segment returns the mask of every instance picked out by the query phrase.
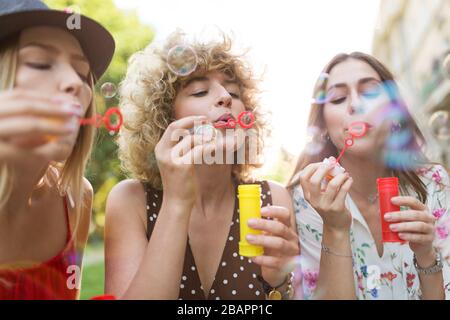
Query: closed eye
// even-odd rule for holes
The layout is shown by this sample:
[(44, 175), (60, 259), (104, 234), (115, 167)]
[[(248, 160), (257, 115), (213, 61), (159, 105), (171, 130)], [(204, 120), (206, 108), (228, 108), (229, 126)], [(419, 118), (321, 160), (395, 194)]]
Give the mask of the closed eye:
[(344, 97), (341, 97), (335, 98), (331, 100), (330, 99), (330, 103), (335, 104), (335, 105), (343, 103), (346, 99), (345, 95)]
[(368, 89), (362, 92), (361, 95), (366, 98), (372, 99), (377, 98), (380, 94), (381, 93), (379, 89), (377, 88), (370, 88), (372, 89)]
[(32, 68), (40, 70), (50, 70), (51, 66), (50, 64), (33, 63), (26, 63), (26, 65)]
[(229, 93), (232, 97), (236, 99), (240, 99), (240, 95), (232, 92), (229, 92)]
[(201, 91), (199, 92), (193, 93), (192, 96), (198, 97), (202, 97), (208, 94), (208, 91)]

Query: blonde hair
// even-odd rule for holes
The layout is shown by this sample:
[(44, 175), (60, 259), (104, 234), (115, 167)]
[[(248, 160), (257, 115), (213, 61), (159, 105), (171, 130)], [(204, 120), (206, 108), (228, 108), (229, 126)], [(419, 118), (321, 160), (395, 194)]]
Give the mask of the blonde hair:
[[(257, 96), (259, 92), (257, 88), (257, 81), (250, 67), (240, 54), (232, 54), (232, 44), (230, 38), (222, 34), (222, 41), (203, 43), (196, 40), (188, 41), (182, 32), (176, 30), (161, 47), (152, 44), (131, 56), (126, 76), (120, 87), (120, 107), (124, 116), (124, 122), (117, 140), (122, 168), (134, 178), (150, 183), (153, 188), (162, 189), (160, 174), (154, 156), (154, 149), (168, 126), (173, 120), (173, 102), (178, 92), (189, 79), (214, 71), (222, 72), (232, 79), (237, 81), (241, 90), (241, 97), (246, 109), (252, 111), (255, 115), (254, 133), (256, 134), (258, 146), (257, 159), (261, 156), (264, 137), (270, 133), (264, 114), (258, 104)], [(198, 63), (195, 71), (187, 76), (180, 76), (170, 71), (167, 62), (167, 57), (170, 49), (177, 45), (187, 45), (195, 51)], [(253, 170), (262, 164), (249, 164), (247, 157), (245, 164), (232, 164), (234, 178), (245, 180), (251, 178)]]
[[(95, 128), (92, 126), (82, 126), (80, 130), (75, 145), (68, 159), (63, 163), (51, 163), (44, 176), (44, 181), (52, 182), (56, 182), (58, 190), (60, 191), (61, 196), (65, 195), (72, 196), (75, 204), (79, 204), (76, 208), (78, 224), (82, 209), (84, 205), (82, 200), (84, 195), (81, 191), (83, 190), (83, 179), (86, 166), (90, 156), (93, 145), (95, 134)], [(17, 68), (18, 44), (20, 35), (16, 34), (7, 40), (2, 40), (2, 44), (0, 48), (0, 91), (13, 89), (14, 85)], [(0, 209), (4, 208), (11, 194), (15, 173), (10, 166), (4, 162), (0, 162)], [(94, 99), (93, 99), (87, 110), (85, 116), (90, 118), (96, 114)], [(91, 73), (90, 80), (90, 87), (94, 93), (94, 79)]]

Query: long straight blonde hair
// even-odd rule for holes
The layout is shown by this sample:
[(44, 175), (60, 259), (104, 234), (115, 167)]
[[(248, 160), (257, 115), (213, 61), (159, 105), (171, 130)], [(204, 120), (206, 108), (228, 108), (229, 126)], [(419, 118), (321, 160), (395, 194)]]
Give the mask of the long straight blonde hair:
[[(96, 131), (94, 126), (82, 126), (80, 130), (75, 145), (68, 159), (62, 163), (51, 163), (44, 175), (44, 181), (54, 181), (56, 184), (61, 196), (69, 195), (74, 202), (77, 215), (76, 226), (78, 225), (82, 210), (85, 205), (83, 201), (84, 196), (83, 189), (83, 180), (85, 169), (91, 153)], [(6, 40), (2, 40), (0, 47), (0, 91), (9, 90), (14, 88), (17, 69), (18, 46), (20, 34), (17, 34), (10, 37)], [(4, 208), (10, 198), (16, 173), (10, 165), (4, 161), (0, 161), (0, 211)], [(94, 97), (87, 110), (85, 116), (90, 117), (94, 116), (96, 112)], [(94, 78), (92, 74), (90, 76), (90, 87), (94, 93)]]

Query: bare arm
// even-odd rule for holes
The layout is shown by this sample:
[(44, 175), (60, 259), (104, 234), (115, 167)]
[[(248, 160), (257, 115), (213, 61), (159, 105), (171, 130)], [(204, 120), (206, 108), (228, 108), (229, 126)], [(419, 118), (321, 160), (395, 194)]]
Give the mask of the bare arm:
[(105, 234), (106, 248), (106, 292), (125, 299), (176, 299), (179, 294), (179, 288), (185, 253), (190, 216), (196, 195), (193, 175), (194, 171), (194, 164), (206, 152), (211, 152), (215, 146), (211, 143), (203, 144), (189, 134), (183, 134), (180, 140), (176, 132), (193, 126), (195, 121), (202, 121), (205, 117), (186, 117), (170, 124), (154, 150), (160, 171), (164, 193), (162, 205), (149, 242), (146, 236), (146, 199), (142, 186), (137, 182), (126, 181), (116, 186), (108, 197)]
[(328, 248), (330, 252), (321, 251), (319, 275), (316, 288), (314, 295), (314, 299), (356, 299), (352, 261), (352, 255), (350, 243), (350, 236), (351, 214), (345, 209), (345, 198), (352, 184), (352, 181), (347, 174), (340, 174), (335, 177), (329, 182), (324, 191), (322, 191), (321, 183), (330, 168), (327, 164), (320, 163), (310, 165), (303, 170), (300, 179), (301, 185), (306, 199), (322, 218), (323, 222), (323, 229), (322, 244)]
[(116, 186), (109, 195), (106, 209), (107, 215), (105, 230), (105, 265), (106, 271), (105, 292), (124, 299), (176, 299), (178, 295), (186, 245), (190, 210), (186, 205), (172, 201), (163, 201), (150, 241), (147, 241), (146, 231), (145, 196), (143, 189), (138, 182), (126, 181)]

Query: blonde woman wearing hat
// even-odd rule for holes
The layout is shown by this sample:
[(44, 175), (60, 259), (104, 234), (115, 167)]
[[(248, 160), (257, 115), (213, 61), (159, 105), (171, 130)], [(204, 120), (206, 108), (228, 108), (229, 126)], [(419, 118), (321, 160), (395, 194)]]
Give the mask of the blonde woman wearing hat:
[(79, 291), (82, 257), (88, 234), (92, 199), (92, 188), (87, 180), (83, 178), (86, 163), (90, 153), (95, 132), (92, 126), (79, 127), (79, 118), (94, 116), (93, 85), (109, 65), (114, 51), (114, 41), (108, 31), (91, 19), (81, 16), (81, 29), (71, 31), (66, 28), (67, 13), (50, 9), (40, 1), (20, 1), (2, 0), (0, 4), (0, 263), (0, 299), (77, 299)]

